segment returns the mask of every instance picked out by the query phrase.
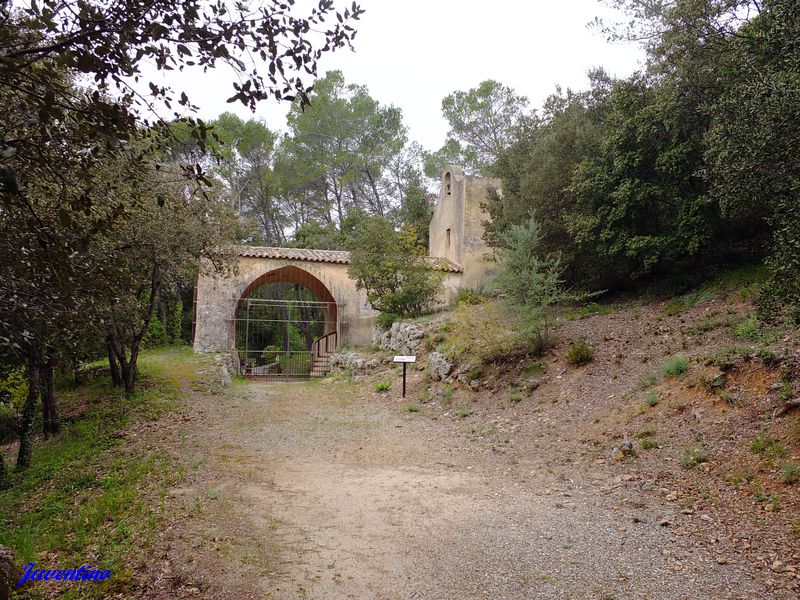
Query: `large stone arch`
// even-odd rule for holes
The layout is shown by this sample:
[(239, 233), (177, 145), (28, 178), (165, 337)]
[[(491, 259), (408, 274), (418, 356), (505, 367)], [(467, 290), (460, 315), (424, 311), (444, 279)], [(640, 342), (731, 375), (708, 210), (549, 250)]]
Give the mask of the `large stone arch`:
[(199, 352), (223, 351), (231, 353), (235, 348), (234, 321), (238, 305), (242, 298), (264, 283), (283, 277), (290, 282), (303, 284), (322, 300), (336, 303), (336, 318), (330, 320), (337, 324), (337, 338), (339, 345), (362, 345), (370, 343), (372, 330), (377, 312), (370, 307), (363, 290), (357, 290), (355, 282), (348, 275), (349, 254), (345, 252), (241, 246), (237, 248), (238, 255), (237, 268), (234, 272), (216, 272), (211, 264), (203, 264), (196, 285), (194, 349)]
[(231, 319), (235, 319), (241, 305), (254, 291), (263, 286), (274, 283), (288, 283), (301, 285), (307, 289), (321, 302), (326, 303), (323, 308), (325, 316), (325, 334), (338, 330), (338, 307), (336, 298), (323, 282), (307, 270), (295, 265), (286, 265), (270, 270), (257, 277), (244, 288), (235, 307)]

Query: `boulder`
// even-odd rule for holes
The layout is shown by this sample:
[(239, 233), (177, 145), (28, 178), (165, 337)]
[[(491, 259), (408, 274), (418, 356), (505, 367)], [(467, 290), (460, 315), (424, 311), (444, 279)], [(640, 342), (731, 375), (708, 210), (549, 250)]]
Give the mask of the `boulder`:
[(453, 368), (453, 364), (440, 352), (431, 352), (428, 356), (428, 370), (430, 375), (433, 380), (444, 380), (448, 378)]

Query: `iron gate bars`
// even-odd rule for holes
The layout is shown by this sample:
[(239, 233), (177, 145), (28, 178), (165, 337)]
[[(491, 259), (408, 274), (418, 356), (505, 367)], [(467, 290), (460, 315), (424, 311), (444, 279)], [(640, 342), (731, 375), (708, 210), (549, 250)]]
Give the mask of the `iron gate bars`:
[(239, 303), (234, 321), (235, 343), (240, 371), (246, 378), (273, 379), (280, 378), (284, 379), (320, 377), (327, 373), (329, 356), (338, 346), (338, 312), (336, 303), (310, 300), (288, 300), (253, 298), (243, 298)]

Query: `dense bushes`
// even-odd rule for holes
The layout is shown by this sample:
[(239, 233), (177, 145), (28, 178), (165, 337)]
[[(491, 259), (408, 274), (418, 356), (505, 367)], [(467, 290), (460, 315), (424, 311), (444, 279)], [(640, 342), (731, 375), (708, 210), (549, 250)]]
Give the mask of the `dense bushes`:
[[(632, 20), (632, 36), (648, 40), (649, 58), (645, 71), (624, 80), (614, 80), (601, 71), (592, 72), (588, 91), (555, 93), (536, 116), (522, 121), (513, 141), (493, 167), (493, 173), (502, 179), (503, 195), (492, 198), (487, 205), (493, 220), (486, 231), (487, 242), (499, 248), (508, 247), (511, 226), (535, 215), (540, 229), (540, 258), (559, 252), (567, 283), (588, 290), (629, 288), (654, 279), (670, 278), (691, 283), (721, 268), (761, 259), (770, 251), (773, 277), (762, 301), (764, 315), (800, 303), (800, 166), (796, 160), (800, 147), (800, 14), (791, 0), (769, 0), (756, 7), (750, 2), (719, 0), (703, 3), (681, 0), (644, 11), (648, 19)], [(633, 0), (623, 5), (634, 10), (643, 3)]]

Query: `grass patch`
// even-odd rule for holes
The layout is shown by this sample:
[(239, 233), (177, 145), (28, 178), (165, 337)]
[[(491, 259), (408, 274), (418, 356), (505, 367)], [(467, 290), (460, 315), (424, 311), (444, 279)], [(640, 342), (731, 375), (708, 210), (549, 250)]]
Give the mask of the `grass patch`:
[(457, 363), (462, 364), (469, 362), (478, 366), (522, 358), (540, 356), (553, 345), (553, 335), (542, 327), (542, 323), (533, 321), (519, 308), (505, 301), (494, 301), (479, 305), (461, 304), (453, 311), (450, 322), (439, 329), (444, 338), (440, 345), (441, 351), (450, 359)]
[(674, 356), (663, 365), (660, 372), (664, 377), (675, 377), (679, 379), (683, 378), (687, 371), (689, 363), (689, 358), (685, 356)]
[(421, 412), (422, 408), (420, 404), (416, 403), (410, 403), (407, 407), (407, 411), (412, 413), (416, 413)]
[(708, 457), (704, 450), (698, 447), (690, 447), (685, 450), (684, 456), (681, 460), (681, 465), (686, 469), (691, 469), (702, 463), (708, 462)]
[(800, 481), (800, 463), (794, 460), (785, 462), (781, 466), (781, 472), (784, 483), (793, 484)]
[(649, 438), (640, 440), (640, 447), (644, 450), (653, 449), (659, 447), (656, 441)]
[(645, 403), (650, 407), (654, 407), (658, 404), (660, 399), (657, 390), (652, 390), (645, 396)]
[(452, 403), (454, 396), (454, 388), (449, 384), (445, 384), (444, 388), (444, 392), (442, 402), (445, 405), (449, 405)]
[(786, 448), (775, 438), (765, 432), (761, 432), (751, 443), (750, 447), (750, 451), (769, 460), (783, 458), (787, 453)]
[(591, 302), (583, 306), (572, 312), (566, 313), (562, 316), (567, 320), (573, 320), (586, 318), (593, 315), (600, 314), (604, 315), (613, 312), (613, 308), (609, 306), (599, 304), (595, 302)]
[(709, 359), (710, 363), (725, 371), (732, 369), (738, 359), (745, 358), (749, 358), (750, 354), (750, 347), (739, 345), (724, 346), (717, 350)]
[(90, 379), (87, 384), (74, 390), (60, 390), (59, 395), (64, 422), (61, 434), (48, 440), (36, 440), (30, 469), (10, 474), (11, 487), (0, 493), (0, 543), (16, 549), (23, 563), (31, 561), (49, 565), (76, 565), (92, 563), (95, 568), (109, 569), (113, 575), (108, 581), (67, 591), (62, 597), (108, 597), (125, 591), (131, 582), (129, 556), (152, 547), (165, 519), (163, 503), (168, 488), (182, 479), (182, 471), (161, 450), (149, 450), (128, 442), (124, 432), (136, 423), (155, 420), (176, 407), (180, 389), (178, 382), (185, 372), (192, 383), (200, 381), (195, 374), (200, 363), (208, 369), (209, 357), (197, 358), (188, 349), (170, 349), (145, 351), (140, 358), (141, 379), (135, 396), (125, 398), (121, 391), (111, 388), (104, 376)]
[(382, 393), (386, 392), (390, 390), (392, 386), (392, 384), (388, 382), (379, 382), (374, 385), (374, 390), (378, 393)]
[(522, 400), (522, 396), (519, 392), (514, 392), (509, 395), (509, 400), (513, 403), (518, 403)]
[(471, 410), (465, 407), (460, 409), (457, 413), (457, 416), (462, 419), (468, 417), (472, 414)]
[(776, 330), (763, 327), (758, 321), (754, 313), (742, 321), (733, 325), (732, 330), (735, 336), (755, 342), (762, 343), (771, 343), (777, 340), (779, 335)]
[(658, 372), (650, 372), (643, 377), (639, 382), (637, 387), (642, 390), (645, 390), (651, 387), (657, 383), (659, 376)]
[(735, 487), (738, 487), (743, 484), (752, 482), (754, 478), (754, 475), (751, 469), (744, 468), (746, 469), (737, 469), (728, 474), (725, 478), (727, 482)]
[(523, 376), (529, 377), (534, 376), (539, 376), (545, 374), (545, 369), (541, 362), (537, 361), (533, 361), (525, 367), (523, 372)]

